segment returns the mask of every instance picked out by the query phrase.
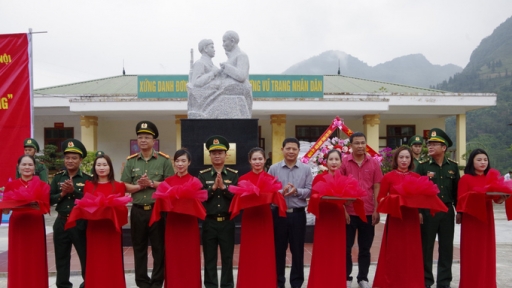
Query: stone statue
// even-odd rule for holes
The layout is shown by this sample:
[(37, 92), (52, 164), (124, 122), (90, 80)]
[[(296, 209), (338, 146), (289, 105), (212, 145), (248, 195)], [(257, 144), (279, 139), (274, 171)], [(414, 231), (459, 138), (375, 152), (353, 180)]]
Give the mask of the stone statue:
[(220, 74), (221, 70), (213, 64), (212, 59), (215, 55), (214, 42), (210, 39), (204, 39), (199, 42), (198, 47), (199, 51), (202, 56), (198, 61), (194, 63), (189, 80), (192, 83), (193, 87), (202, 87), (211, 82), (216, 76)]
[(199, 44), (199, 50), (202, 55), (200, 59), (193, 64), (187, 86), (188, 92), (188, 118), (251, 118), (252, 114), (252, 87), (249, 81), (249, 63), (248, 56), (238, 48), (239, 37), (237, 33), (233, 31), (227, 31), (223, 37), (223, 46), (228, 57), (227, 61), (220, 64), (220, 69), (214, 66), (211, 59), (215, 54), (214, 46), (212, 41), (208, 39), (202, 40)]

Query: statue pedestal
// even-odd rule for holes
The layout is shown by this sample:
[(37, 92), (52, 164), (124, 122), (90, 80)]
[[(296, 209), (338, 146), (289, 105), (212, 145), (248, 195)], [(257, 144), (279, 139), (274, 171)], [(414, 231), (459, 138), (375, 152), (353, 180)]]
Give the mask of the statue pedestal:
[(226, 164), (227, 167), (237, 170), (240, 176), (250, 171), (250, 165), (248, 161), (248, 153), (250, 149), (258, 146), (258, 119), (181, 119), (181, 139), (182, 147), (185, 147), (192, 155), (192, 162), (189, 168), (189, 173), (195, 177), (202, 170), (212, 165), (205, 166), (204, 161), (205, 155), (208, 160), (210, 155), (205, 150), (204, 144), (208, 138), (214, 135), (220, 135), (226, 138), (231, 143), (236, 143), (236, 164), (232, 165)]

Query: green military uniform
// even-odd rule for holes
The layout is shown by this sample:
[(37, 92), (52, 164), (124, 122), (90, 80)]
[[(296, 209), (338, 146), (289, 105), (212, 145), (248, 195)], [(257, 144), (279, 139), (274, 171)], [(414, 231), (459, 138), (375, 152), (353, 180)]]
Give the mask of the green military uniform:
[[(46, 166), (38, 160), (36, 158), (35, 175), (38, 176), (43, 182), (48, 182), (48, 170)], [(35, 139), (31, 138), (28, 138), (24, 140), (24, 147), (30, 147), (35, 149), (36, 153), (40, 151), (38, 143)], [(21, 174), (19, 172), (17, 168), (16, 170), (16, 178), (20, 178)]]
[[(415, 135), (411, 137), (408, 142), (408, 146), (412, 148), (412, 146), (416, 144), (423, 145), (423, 137), (419, 135)], [(421, 158), (421, 154), (419, 159), (416, 159), (414, 156), (413, 159), (414, 167), (418, 167), (419, 164), (422, 159)]]
[[(143, 288), (157, 288), (162, 287), (164, 279), (164, 249), (165, 221), (163, 216), (158, 222), (149, 227), (149, 223), (152, 212), (153, 205), (155, 201), (152, 196), (156, 189), (152, 187), (147, 187), (131, 194), (133, 201), (130, 217), (131, 235), (134, 252), (135, 272), (135, 278), (137, 286)], [(150, 180), (161, 182), (174, 174), (173, 167), (168, 155), (153, 150), (150, 159), (144, 159), (142, 152), (134, 154), (128, 157), (120, 180), (128, 184), (137, 185), (137, 181), (145, 174)], [(155, 125), (148, 121), (141, 121), (136, 126), (136, 133), (152, 134), (154, 138), (158, 138), (158, 131)], [(147, 274), (148, 248), (148, 239), (151, 243), (152, 253), (154, 261), (152, 275), (150, 279)]]
[[(70, 269), (71, 249), (73, 244), (79, 257), (82, 270), (82, 276), (85, 280), (86, 242), (86, 221), (78, 219), (76, 227), (64, 230), (64, 226), (75, 204), (75, 199), (81, 199), (83, 196), (83, 189), (85, 185), (85, 181), (93, 179), (90, 175), (79, 170), (72, 178), (74, 188), (73, 192), (61, 197), (61, 185), (70, 178), (67, 169), (56, 174), (51, 182), (50, 199), (50, 205), (56, 204), (57, 217), (53, 226), (53, 237), (55, 253), (55, 258), (57, 274), (56, 278), (56, 286), (60, 288), (67, 287), (72, 287), (72, 283), (69, 281), (70, 273)], [(75, 139), (69, 139), (63, 142), (63, 153), (78, 153), (82, 158), (87, 155), (87, 151), (81, 142)], [(84, 282), (79, 286), (84, 288)]]
[[(221, 171), (221, 176), (226, 189), (218, 188), (214, 190), (212, 188), (218, 173), (212, 167), (201, 171), (198, 177), (201, 182), (208, 193), (208, 199), (203, 204), (206, 210), (207, 215), (202, 225), (202, 238), (204, 261), (204, 284), (206, 288), (219, 288), (217, 274), (217, 253), (220, 246), (222, 267), (221, 272), (221, 283), (220, 287), (227, 288), (233, 288), (234, 286), (232, 265), (234, 249), (235, 223), (230, 218), (229, 209), (233, 195), (227, 188), (231, 185), (237, 185), (238, 181), (238, 176), (237, 171), (230, 168), (223, 167)], [(223, 136), (213, 136), (205, 143), (209, 151), (219, 150), (226, 151), (229, 149), (229, 143)]]
[[(436, 284), (440, 287), (449, 287), (452, 277), (452, 272), (454, 227), (454, 220), (455, 216), (454, 207), (457, 201), (457, 193), (458, 183), (460, 176), (458, 164), (454, 161), (445, 157), (441, 165), (437, 164), (435, 160), (431, 158), (421, 161), (419, 165), (416, 169), (417, 173), (423, 176), (428, 176), (432, 182), (436, 184), (440, 191), (438, 195), (448, 208), (447, 213), (440, 212), (431, 217), (429, 210), (422, 209), (423, 219), (423, 225), (421, 225), (422, 240), (424, 263), (425, 286), (429, 287), (434, 284), (434, 279), (432, 271), (434, 242), (437, 234), (439, 243), (439, 251), (438, 268)], [(440, 142), (450, 147), (452, 142), (446, 134), (441, 129), (435, 128), (430, 131), (428, 142)]]
[[(130, 184), (137, 185), (137, 181), (146, 173), (150, 180), (162, 182), (163, 181), (174, 174), (174, 170), (168, 155), (162, 152), (153, 151), (151, 158), (147, 160), (145, 160), (141, 153), (134, 154), (128, 157), (121, 177), (121, 181)], [(156, 189), (147, 186), (146, 188), (132, 194), (133, 204), (142, 205), (152, 205), (155, 201), (152, 196)], [(146, 209), (151, 210), (151, 208), (147, 208)]]

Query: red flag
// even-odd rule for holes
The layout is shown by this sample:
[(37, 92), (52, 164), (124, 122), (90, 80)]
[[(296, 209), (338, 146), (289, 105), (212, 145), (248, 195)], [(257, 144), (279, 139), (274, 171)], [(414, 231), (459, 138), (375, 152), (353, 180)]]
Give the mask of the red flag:
[(0, 36), (0, 134), (3, 140), (0, 158), (4, 162), (0, 166), (0, 187), (4, 187), (9, 178), (14, 178), (16, 169), (17, 160), (23, 153), (23, 140), (31, 136), (32, 118), (30, 66), (31, 57), (29, 56), (31, 43), (29, 34), (5, 34)]

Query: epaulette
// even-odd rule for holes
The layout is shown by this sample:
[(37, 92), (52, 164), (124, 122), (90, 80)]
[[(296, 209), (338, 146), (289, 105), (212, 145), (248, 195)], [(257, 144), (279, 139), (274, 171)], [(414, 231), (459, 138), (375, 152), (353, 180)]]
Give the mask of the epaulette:
[(164, 157), (168, 159), (170, 158), (170, 156), (160, 151), (159, 150), (158, 154), (163, 156)]
[(212, 168), (208, 168), (203, 170), (202, 170), (198, 173), (204, 173), (210, 171), (211, 171)]
[(419, 160), (419, 164), (421, 164), (425, 163), (429, 161), (429, 159), (422, 159), (424, 160)]
[(133, 158), (137, 156), (138, 154), (139, 153), (134, 153), (136, 154), (133, 154), (127, 157), (126, 159), (128, 160)]
[(458, 162), (452, 159), (448, 158), (448, 160), (456, 164), (458, 164)]
[(238, 171), (234, 169), (227, 167), (226, 168), (226, 169), (234, 173), (238, 173)]
[(55, 175), (59, 174), (63, 174), (66, 170), (62, 170), (60, 171), (55, 173)]

